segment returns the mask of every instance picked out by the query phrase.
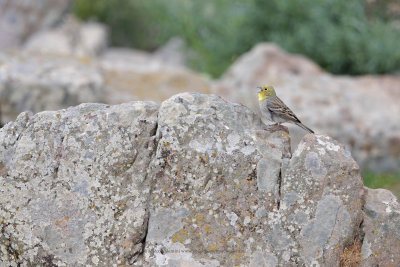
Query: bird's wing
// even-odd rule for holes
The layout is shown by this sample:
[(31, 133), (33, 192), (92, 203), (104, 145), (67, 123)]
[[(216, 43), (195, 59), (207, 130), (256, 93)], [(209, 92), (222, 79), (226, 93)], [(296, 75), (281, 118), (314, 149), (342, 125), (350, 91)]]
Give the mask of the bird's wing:
[(297, 122), (301, 123), (299, 119), (296, 116), (283, 102), (279, 97), (275, 96), (268, 99), (267, 108), (273, 113), (277, 116), (281, 117), (283, 119), (290, 121)]

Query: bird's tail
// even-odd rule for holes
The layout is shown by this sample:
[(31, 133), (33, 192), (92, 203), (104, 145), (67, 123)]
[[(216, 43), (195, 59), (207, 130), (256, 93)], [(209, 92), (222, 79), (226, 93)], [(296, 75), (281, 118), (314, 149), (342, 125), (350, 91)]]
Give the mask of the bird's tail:
[(300, 122), (296, 122), (296, 126), (297, 125), (302, 128), (308, 132), (312, 134), (314, 134), (314, 131), (309, 128)]

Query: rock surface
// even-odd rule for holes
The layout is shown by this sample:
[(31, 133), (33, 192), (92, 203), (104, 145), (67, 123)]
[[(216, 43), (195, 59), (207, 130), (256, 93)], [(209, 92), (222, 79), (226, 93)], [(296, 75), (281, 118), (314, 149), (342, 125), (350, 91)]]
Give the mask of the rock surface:
[[(251, 51), (239, 58), (213, 87), (213, 92), (231, 101), (238, 102), (250, 107), (258, 112), (257, 93), (256, 87), (265, 84), (270, 84), (275, 86), (278, 95), (295, 113), (305, 124), (319, 133), (327, 133), (346, 145), (351, 151), (354, 157), (363, 168), (367, 168), (377, 171), (400, 172), (400, 125), (398, 121), (400, 114), (400, 106), (398, 102), (400, 95), (398, 88), (400, 78), (395, 76), (367, 76), (353, 77), (333, 75), (325, 72), (311, 61), (302, 56), (290, 55), (272, 44), (264, 43), (256, 46)], [(299, 141), (305, 132), (296, 126), (289, 126), (292, 138), (292, 147), (296, 147)]]
[[(285, 132), (265, 132), (259, 117), (243, 106), (227, 103), (218, 97), (196, 94), (180, 94), (162, 103), (159, 112), (159, 124), (157, 134), (160, 138), (152, 172), (154, 182), (148, 234), (146, 239), (145, 260), (150, 266), (169, 264), (179, 266), (188, 265), (201, 266), (232, 266), (236, 263), (248, 263), (250, 258), (250, 247), (266, 245), (262, 235), (255, 232), (266, 228), (262, 223), (267, 213), (275, 208), (279, 199), (278, 184), (280, 166), (283, 158), (289, 158), (289, 138)], [(254, 241), (246, 244), (250, 238)]]
[[(112, 264), (146, 266), (336, 266), (346, 258), (345, 251), (357, 240), (365, 241), (357, 252), (365, 263), (399, 262), (397, 227), (399, 210), (398, 201), (388, 191), (365, 190), (359, 172), (359, 168), (343, 145), (325, 135), (306, 135), (292, 155), (287, 128), (266, 127), (254, 112), (244, 106), (227, 102), (216, 96), (192, 93), (174, 95), (159, 106), (151, 102), (135, 102), (112, 106), (96, 104), (86, 104), (64, 110), (42, 112), (35, 115), (24, 113), (0, 129), (0, 250), (2, 254), (0, 265), (39, 264), (108, 266)], [(373, 255), (375, 250), (389, 246), (394, 248)], [(378, 236), (373, 230), (380, 229)]]
[(49, 28), (62, 19), (64, 14), (69, 7), (72, 1), (70, 0), (43, 0), (37, 1), (15, 0), (2, 0), (0, 3), (0, 51), (3, 50), (19, 46), (32, 34), (40, 30)]
[(93, 22), (82, 23), (72, 16), (70, 16), (64, 20), (62, 24), (53, 28), (40, 31), (32, 35), (25, 43), (23, 49), (27, 51), (61, 55), (72, 55), (82, 57), (91, 57), (96, 56), (102, 52), (102, 50), (106, 48), (108, 41), (108, 33), (105, 25)]
[(364, 241), (361, 249), (362, 253), (362, 266), (396, 266), (400, 261), (400, 204), (394, 195), (389, 191), (382, 189), (367, 189), (364, 212), (365, 210), (365, 218), (363, 224), (363, 230), (365, 234)]
[(21, 53), (17, 55), (9, 54), (0, 54), (0, 115), (1, 123), (4, 124), (16, 118), (19, 113), (29, 110), (35, 113), (44, 110), (55, 110), (64, 108), (86, 102), (105, 102), (105, 87), (103, 75), (100, 70), (88, 62), (68, 57), (56, 56), (50, 56), (42, 54)]
[(22, 113), (15, 122), (8, 123), (0, 131), (0, 209), (1, 231), (0, 238), (0, 266), (37, 266), (111, 266), (115, 263), (124, 264), (134, 260), (142, 250), (142, 242), (146, 232), (148, 201), (151, 183), (146, 171), (156, 147), (154, 136), (157, 124), (157, 105), (150, 102), (134, 102), (115, 106), (109, 106), (97, 104), (86, 104), (60, 111), (48, 111), (36, 114)]

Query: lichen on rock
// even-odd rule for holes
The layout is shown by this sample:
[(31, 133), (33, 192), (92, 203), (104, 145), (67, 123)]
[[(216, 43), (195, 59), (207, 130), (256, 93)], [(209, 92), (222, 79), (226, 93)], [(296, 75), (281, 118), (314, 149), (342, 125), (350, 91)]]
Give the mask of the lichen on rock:
[(349, 262), (349, 255), (359, 255), (356, 261), (363, 265), (399, 262), (397, 225), (399, 210), (398, 200), (385, 190), (370, 190), (363, 187), (358, 166), (344, 146), (326, 135), (306, 135), (292, 154), (290, 148), (290, 139), (286, 127), (269, 127), (263, 124), (258, 116), (245, 106), (228, 102), (217, 96), (194, 93), (184, 93), (173, 96), (159, 105), (152, 102), (133, 102), (111, 106), (100, 104), (86, 104), (62, 110), (20, 114), (17, 119), (0, 128), (0, 265), (111, 266), (115, 265), (158, 266), (339, 266), (340, 262)]

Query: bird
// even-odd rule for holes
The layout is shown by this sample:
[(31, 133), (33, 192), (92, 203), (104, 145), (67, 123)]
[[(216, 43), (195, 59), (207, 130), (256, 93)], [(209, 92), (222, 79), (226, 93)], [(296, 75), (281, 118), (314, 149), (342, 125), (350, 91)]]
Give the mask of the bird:
[(284, 103), (276, 94), (275, 89), (271, 86), (262, 86), (256, 88), (260, 90), (258, 93), (258, 97), (260, 109), (263, 116), (272, 121), (277, 123), (278, 126), (280, 123), (289, 122), (294, 123), (308, 132), (313, 134), (315, 132), (309, 128), (302, 123), (297, 117)]

